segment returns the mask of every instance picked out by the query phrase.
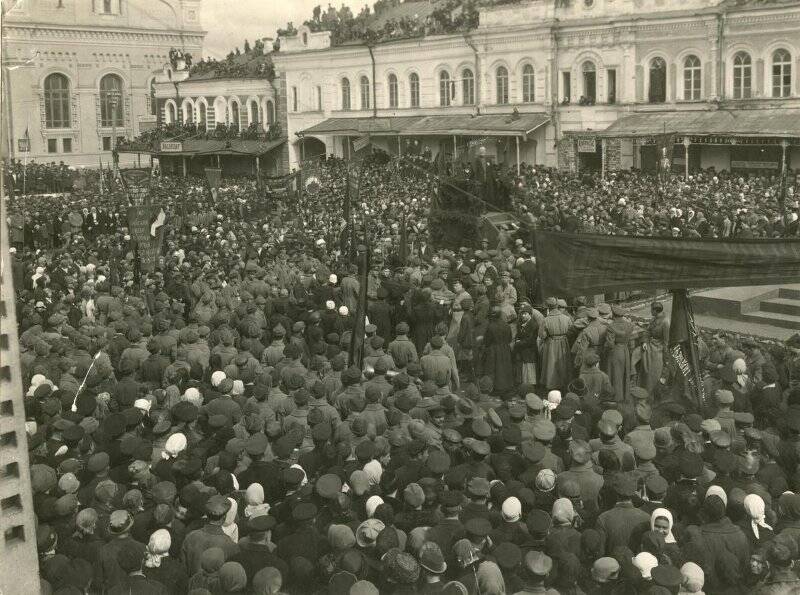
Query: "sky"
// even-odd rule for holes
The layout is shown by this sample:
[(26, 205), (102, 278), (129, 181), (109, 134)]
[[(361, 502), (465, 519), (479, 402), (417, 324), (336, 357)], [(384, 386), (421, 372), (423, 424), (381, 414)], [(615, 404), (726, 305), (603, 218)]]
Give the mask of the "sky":
[[(312, 16), (313, 8), (319, 4), (325, 10), (328, 5), (328, 0), (234, 0), (202, 0), (202, 26), (208, 32), (204, 44), (204, 55), (222, 58), (236, 46), (242, 48), (245, 39), (249, 39), (252, 46), (254, 39), (262, 37), (275, 37), (277, 28), (282, 27), (291, 20), (296, 28)], [(372, 0), (335, 0), (332, 4), (338, 8), (342, 4), (348, 5), (356, 14), (365, 3), (373, 4)]]

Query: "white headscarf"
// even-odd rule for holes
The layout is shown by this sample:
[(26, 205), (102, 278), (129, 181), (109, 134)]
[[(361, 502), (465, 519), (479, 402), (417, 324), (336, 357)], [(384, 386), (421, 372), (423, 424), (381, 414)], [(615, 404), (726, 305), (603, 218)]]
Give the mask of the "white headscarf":
[(235, 521), (236, 521), (238, 510), (238, 505), (237, 501), (229, 497), (227, 498), (231, 505), (225, 517), (222, 527), (222, 531), (231, 538), (234, 543), (238, 543), (238, 526)]
[(185, 435), (181, 433), (177, 433), (172, 435), (167, 439), (162, 456), (165, 459), (176, 458), (187, 446), (187, 439)]
[(253, 483), (246, 489), (245, 499), (247, 504), (244, 511), (244, 517), (249, 518), (268, 514), (270, 509), (270, 505), (264, 502), (265, 496), (263, 486), (259, 483)]
[(713, 495), (718, 496), (723, 502), (727, 509), (728, 499), (727, 494), (723, 488), (716, 485), (712, 485), (707, 489), (704, 500), (708, 498)]
[(655, 531), (655, 521), (659, 518), (665, 518), (668, 522), (668, 532), (665, 538), (665, 543), (676, 543), (672, 530), (674, 522), (672, 514), (667, 508), (656, 508), (651, 515), (650, 525), (651, 531)]
[(366, 502), (365, 507), (368, 518), (372, 518), (378, 506), (384, 503), (383, 499), (375, 494), (369, 498)]
[(658, 566), (658, 560), (654, 555), (648, 552), (642, 552), (634, 556), (632, 560), (633, 565), (638, 569), (643, 579), (651, 579), (651, 572), (654, 567)]
[(751, 520), (751, 526), (756, 539), (759, 539), (759, 527), (772, 531), (772, 527), (765, 523), (765, 504), (761, 496), (754, 494), (748, 494), (744, 500), (744, 507)]
[(168, 530), (164, 529), (159, 529), (150, 535), (146, 553), (145, 566), (148, 568), (155, 568), (160, 567), (161, 560), (169, 555), (169, 551), (171, 547), (171, 536)]

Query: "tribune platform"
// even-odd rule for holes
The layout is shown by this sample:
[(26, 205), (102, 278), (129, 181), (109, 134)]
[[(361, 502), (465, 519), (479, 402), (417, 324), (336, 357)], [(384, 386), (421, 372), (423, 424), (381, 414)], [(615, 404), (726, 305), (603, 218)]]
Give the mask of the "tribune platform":
[(789, 284), (722, 288), (703, 291), (692, 294), (692, 303), (696, 321), (700, 326), (768, 337), (783, 340), (800, 331), (800, 284)]

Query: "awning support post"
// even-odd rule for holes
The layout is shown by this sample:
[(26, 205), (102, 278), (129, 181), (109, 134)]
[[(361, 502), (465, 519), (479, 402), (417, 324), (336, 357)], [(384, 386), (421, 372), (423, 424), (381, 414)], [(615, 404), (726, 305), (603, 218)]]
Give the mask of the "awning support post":
[(521, 176), (520, 161), (520, 141), (519, 136), (515, 136), (516, 146), (516, 168), (517, 176)]
[(260, 165), (259, 161), (260, 159), (258, 155), (256, 155), (255, 158), (255, 166), (256, 174), (258, 174), (260, 170)]
[(185, 156), (183, 157), (182, 158), (182, 166), (183, 178), (187, 177), (187, 161)]
[(457, 156), (457, 138), (454, 134), (453, 137), (453, 149), (454, 147), (453, 157), (454, 161), (456, 160)]
[(683, 140), (684, 152), (684, 168), (685, 180), (688, 181), (689, 175), (689, 149), (691, 142), (690, 138), (688, 136), (684, 136)]
[(398, 156), (401, 157), (402, 157), (402, 149), (401, 138), (398, 134), (397, 140), (398, 146)]
[(601, 179), (605, 181), (606, 167), (606, 138), (602, 138), (601, 141)]
[(219, 154), (216, 155), (216, 159), (217, 167), (220, 168), (221, 166), (221, 158)]

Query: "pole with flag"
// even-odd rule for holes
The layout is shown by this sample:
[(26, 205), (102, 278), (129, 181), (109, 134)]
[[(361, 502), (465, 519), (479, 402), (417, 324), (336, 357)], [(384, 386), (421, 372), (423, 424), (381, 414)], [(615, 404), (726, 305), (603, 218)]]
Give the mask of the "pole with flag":
[(363, 369), (364, 346), (366, 319), (368, 279), (370, 267), (370, 256), (369, 239), (367, 227), (367, 218), (364, 217), (364, 243), (357, 246), (357, 255), (359, 271), (359, 293), (355, 324), (352, 333), (348, 356), (349, 365), (355, 365)]
[(669, 339), (669, 356), (677, 367), (678, 371), (684, 380), (684, 395), (693, 400), (700, 411), (705, 403), (705, 397), (697, 350), (698, 334), (687, 289), (676, 289), (671, 292), (673, 297), (671, 315)]

